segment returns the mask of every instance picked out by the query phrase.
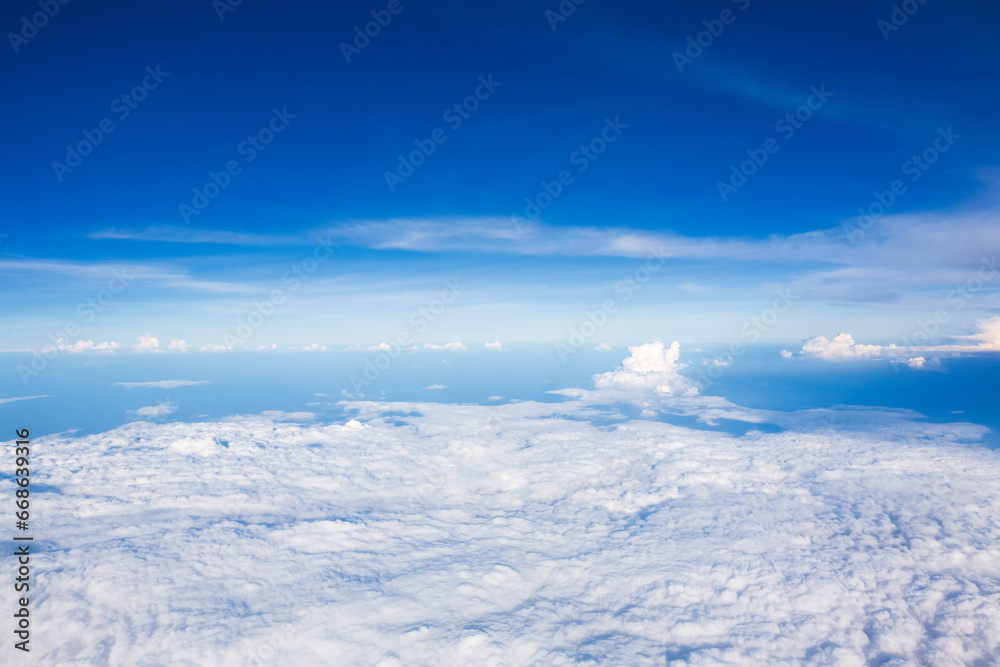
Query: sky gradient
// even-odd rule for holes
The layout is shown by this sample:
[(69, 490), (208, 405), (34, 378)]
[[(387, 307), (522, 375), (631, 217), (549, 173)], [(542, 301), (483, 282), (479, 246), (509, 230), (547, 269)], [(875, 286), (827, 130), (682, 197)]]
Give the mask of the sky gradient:
[[(414, 336), (418, 343), (561, 342), (609, 298), (618, 310), (593, 337), (593, 343), (673, 339), (698, 343), (742, 340), (744, 323), (768, 308), (783, 288), (794, 294), (794, 306), (758, 338), (795, 346), (813, 336), (849, 333), (859, 341), (900, 344), (943, 307), (948, 315), (934, 339), (970, 334), (1000, 306), (992, 276), (956, 308), (948, 294), (973, 279), (997, 249), (998, 49), (991, 38), (1000, 10), (989, 2), (925, 3), (897, 27), (891, 5), (877, 2), (818, 6), (770, 5), (744, 0), (670, 7), (633, 3), (534, 4), (471, 7), (456, 3), (294, 3), (290, 4), (183, 2), (154, 7), (123, 3), (65, 4), (34, 34), (21, 22), (37, 5), (6, 4), (0, 23), (15, 35), (3, 60), (9, 128), (0, 268), (6, 285), (0, 349), (38, 351), (56, 339), (136, 346), (141, 336), (184, 341), (191, 350), (233, 347), (228, 336), (278, 289), (283, 300), (238, 348), (373, 345), (391, 340), (453, 280), (466, 286), (433, 325)], [(100, 297), (116, 271), (135, 276), (100, 309), (86, 303)], [(328, 246), (313, 272), (310, 267), (318, 238)], [(646, 277), (626, 298), (620, 282)], [(659, 256), (647, 277), (642, 266)]]

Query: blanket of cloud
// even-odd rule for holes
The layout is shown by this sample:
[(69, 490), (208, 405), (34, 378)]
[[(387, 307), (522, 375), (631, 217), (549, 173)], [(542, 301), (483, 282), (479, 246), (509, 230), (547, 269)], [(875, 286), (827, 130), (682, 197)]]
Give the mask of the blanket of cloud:
[[(42, 541), (32, 593), (33, 665), (439, 665), (992, 664), (1000, 646), (1000, 454), (976, 444), (985, 429), (971, 424), (929, 424), (909, 411), (856, 408), (779, 412), (744, 409), (718, 397), (699, 396), (678, 372), (676, 346), (637, 347), (621, 369), (595, 378), (595, 390), (562, 391), (563, 403), (519, 402), (493, 407), (454, 404), (350, 402), (354, 419), (337, 424), (277, 413), (205, 423), (131, 423), (98, 435), (40, 437), (33, 469), (48, 485), (37, 489), (34, 531)], [(740, 436), (666, 423), (675, 416), (776, 424), (781, 432), (750, 431)]]

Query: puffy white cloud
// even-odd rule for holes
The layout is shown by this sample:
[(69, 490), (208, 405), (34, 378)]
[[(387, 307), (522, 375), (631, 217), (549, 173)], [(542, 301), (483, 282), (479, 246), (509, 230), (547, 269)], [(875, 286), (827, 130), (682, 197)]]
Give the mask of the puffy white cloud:
[(176, 406), (169, 403), (162, 403), (154, 406), (148, 406), (139, 408), (130, 412), (138, 417), (149, 418), (159, 418), (167, 416), (176, 412)]
[(503, 344), (498, 340), (493, 342), (486, 342), (483, 347), (488, 350), (503, 350)]
[(135, 347), (136, 351), (159, 351), (159, 342), (158, 338), (151, 336), (148, 332), (138, 338), (139, 342)]
[(885, 347), (879, 345), (863, 344), (857, 344), (849, 333), (840, 333), (831, 340), (823, 336), (817, 336), (808, 340), (803, 344), (802, 351), (803, 355), (815, 357), (831, 361), (851, 360), (880, 357), (885, 351), (898, 349), (895, 344)]
[(177, 352), (187, 352), (192, 346), (188, 343), (182, 339), (174, 339), (170, 341), (168, 348), (170, 351)]
[(611, 351), (612, 347), (608, 344), (603, 341), (593, 348), (597, 351)]
[(447, 386), (442, 384), (433, 384), (426, 387), (424, 388), (427, 390), (442, 390), (447, 388)]
[(595, 376), (595, 387), (600, 388), (616, 388), (621, 389), (654, 388), (659, 394), (696, 394), (697, 390), (691, 380), (678, 372), (686, 366), (679, 362), (680, 348), (676, 340), (666, 349), (661, 341), (629, 347), (630, 356), (624, 360), (623, 365), (614, 371)]

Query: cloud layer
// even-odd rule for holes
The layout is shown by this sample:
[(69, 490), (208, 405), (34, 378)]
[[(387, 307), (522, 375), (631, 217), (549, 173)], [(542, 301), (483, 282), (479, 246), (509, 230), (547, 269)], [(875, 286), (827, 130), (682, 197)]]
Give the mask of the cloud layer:
[[(269, 414), (210, 423), (136, 423), (87, 437), (51, 436), (35, 442), (48, 486), (36, 529), (48, 539), (47, 558), (39, 561), (36, 624), (41, 664), (399, 665), (686, 664), (971, 664), (997, 654), (1000, 637), (1000, 454), (971, 444), (985, 429), (967, 424), (927, 424), (905, 411), (856, 410), (779, 413), (748, 410), (719, 399), (675, 391), (676, 347), (653, 344), (634, 348), (620, 370), (597, 378), (597, 390), (565, 392), (563, 403), (520, 402), (499, 406), (357, 402), (341, 404), (355, 419), (328, 425), (302, 415)], [(670, 412), (778, 423), (785, 431), (734, 436), (672, 425), (659, 418)], [(651, 419), (627, 418), (621, 411), (625, 395)]]

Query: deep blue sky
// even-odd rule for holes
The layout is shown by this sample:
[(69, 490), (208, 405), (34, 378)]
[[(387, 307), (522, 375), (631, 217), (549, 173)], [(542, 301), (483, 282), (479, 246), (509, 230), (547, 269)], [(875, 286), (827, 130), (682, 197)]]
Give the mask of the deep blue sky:
[[(69, 270), (6, 268), (19, 289), (9, 299), (6, 345), (39, 339), (100, 284), (82, 265), (156, 261), (197, 280), (234, 282), (260, 295), (303, 252), (302, 239), (312, 231), (352, 220), (449, 220), (457, 235), (470, 227), (462, 222), (523, 212), (525, 201), (570, 164), (572, 152), (601, 133), (606, 118), (620, 118), (629, 128), (542, 213), (543, 227), (646, 229), (700, 239), (764, 238), (835, 228), (897, 179), (910, 156), (932, 145), (940, 128), (952, 127), (962, 138), (892, 206), (893, 216), (991, 211), (998, 144), (998, 7), (994, 2), (927, 2), (886, 40), (876, 23), (893, 14), (889, 2), (798, 3), (751, 0), (688, 3), (584, 2), (553, 30), (545, 14), (559, 3), (473, 3), (402, 1), (403, 10), (348, 64), (339, 46), (388, 2), (272, 2), (245, 0), (220, 20), (211, 0), (163, 3), (69, 2), (17, 52), (4, 46), (5, 202), (3, 258), (17, 262), (75, 262)], [(363, 250), (386, 245), (381, 241), (347, 241), (330, 279), (361, 276), (356, 290), (392, 294), (405, 284), (435, 291), (442, 276), (461, 271), (512, 306), (493, 329), (517, 339), (548, 340), (555, 334), (527, 332), (532, 313), (570, 301), (573, 311), (550, 327), (562, 331), (636, 264), (600, 247), (562, 259), (524, 260), (517, 251)], [(800, 259), (816, 270), (844, 267), (855, 276), (883, 268), (881, 255), (827, 267), (822, 247), (809, 255), (754, 250), (750, 269), (730, 259), (710, 265), (675, 264), (650, 313), (699, 293), (722, 313), (751, 297), (750, 313), (769, 301), (774, 285), (794, 280), (830, 287), (823, 277), (808, 281)], [(903, 285), (888, 294), (855, 285), (810, 296), (824, 315), (810, 314), (784, 338), (830, 332), (839, 319), (883, 338), (908, 332), (913, 315), (896, 327), (865, 310), (833, 310), (860, 302), (933, 309), (923, 298), (976, 268), (984, 239), (974, 237), (967, 257), (953, 258), (929, 284)], [(238, 313), (243, 304), (205, 304), (203, 291), (184, 295), (154, 281), (121, 297), (119, 317), (87, 335), (129, 338), (155, 327), (170, 291), (170, 317), (198, 315), (195, 306)], [(297, 116), (201, 214), (184, 223), (177, 207), (238, 154), (237, 145), (267, 124), (275, 107)], [(135, 235), (152, 227), (169, 227), (166, 236), (203, 230), (269, 235), (251, 245), (95, 238), (110, 229)], [(383, 173), (439, 126), (449, 137), (406, 182), (390, 192)], [(781, 149), (725, 203), (715, 184), (773, 136)], [(51, 164), (108, 116), (116, 129), (60, 183)], [(736, 17), (681, 74), (671, 57), (725, 9)], [(478, 77), (491, 76), (502, 85), (456, 130), (448, 129), (441, 113), (476, 90)], [(834, 93), (791, 138), (782, 139), (774, 123), (806, 101), (813, 85)], [(170, 73), (123, 121), (111, 109), (111, 102), (141, 82), (149, 65)], [(3, 4), (0, 27), (15, 32), (38, 5), (20, 0)], [(350, 332), (371, 342), (394, 329), (361, 323)], [(206, 344), (218, 339), (217, 330), (174, 334)], [(293, 342), (333, 342), (353, 338), (340, 331)], [(706, 327), (682, 327), (666, 335), (698, 338)], [(400, 299), (401, 319), (424, 298)], [(892, 270), (902, 274), (924, 269), (895, 263)], [(697, 307), (670, 320), (698, 319)], [(655, 335), (658, 325), (636, 331), (639, 338)], [(466, 336), (496, 337), (471, 326)], [(992, 301), (974, 304), (988, 315)]]

